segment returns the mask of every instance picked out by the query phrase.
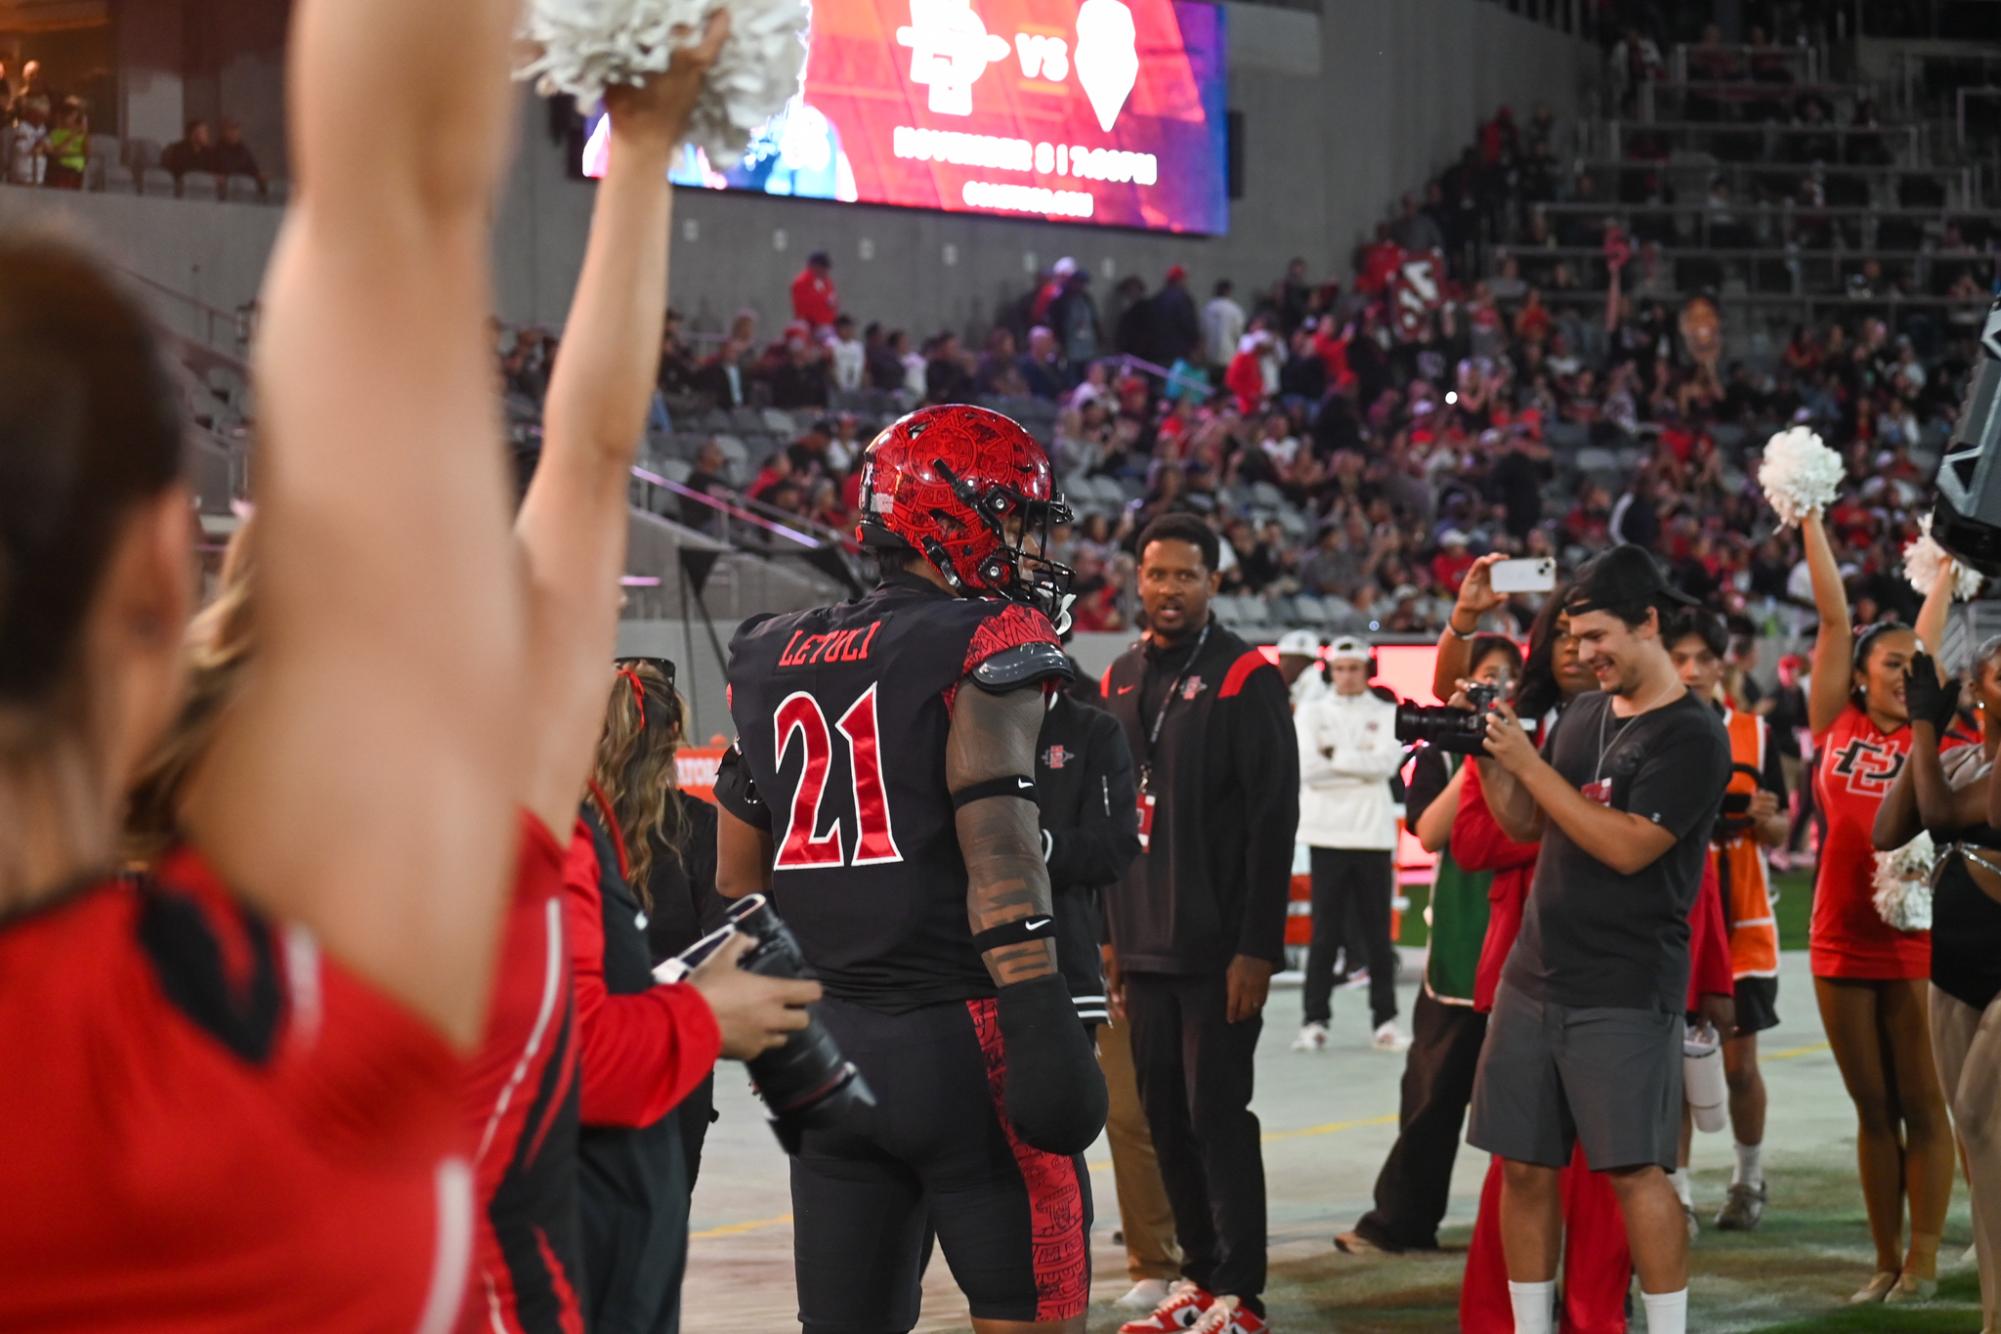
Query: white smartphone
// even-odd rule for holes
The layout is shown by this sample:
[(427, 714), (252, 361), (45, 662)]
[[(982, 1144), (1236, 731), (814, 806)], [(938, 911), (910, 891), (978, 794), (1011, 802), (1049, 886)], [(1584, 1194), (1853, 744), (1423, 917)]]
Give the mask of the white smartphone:
[(1495, 592), (1504, 594), (1527, 593), (1548, 593), (1555, 588), (1555, 561), (1551, 558), (1527, 558), (1501, 561), (1492, 566), (1490, 572), (1491, 583)]

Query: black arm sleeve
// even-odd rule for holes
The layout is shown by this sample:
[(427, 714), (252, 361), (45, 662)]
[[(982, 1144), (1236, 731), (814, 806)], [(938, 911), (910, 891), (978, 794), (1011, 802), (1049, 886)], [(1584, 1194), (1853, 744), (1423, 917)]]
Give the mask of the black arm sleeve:
[(768, 833), (771, 828), (771, 814), (759, 794), (738, 746), (732, 745), (721, 760), (713, 790), (717, 804), (745, 823)]
[(1238, 696), (1222, 702), (1229, 713), (1224, 725), (1230, 740), (1230, 760), (1244, 805), (1240, 815), (1249, 836), (1242, 874), (1245, 904), (1237, 952), (1279, 965), (1283, 962), (1285, 924), (1289, 905), (1291, 872), (1299, 813), (1299, 777), (1297, 745), (1285, 683), (1276, 669), (1267, 665), (1250, 672)]
[(1140, 850), (1137, 832), (1136, 782), (1130, 753), (1119, 724), (1104, 711), (1080, 706), (1076, 708), (1085, 725), (1085, 789), (1078, 826), (1065, 828), (1044, 823), (1051, 838), (1048, 865), (1053, 886), (1083, 886), (1096, 889), (1120, 880)]
[(1413, 763), (1412, 776), (1407, 788), (1405, 800), (1405, 822), (1407, 827), (1414, 829), (1426, 809), (1443, 791), (1450, 781), (1451, 769), (1443, 753), (1437, 747), (1428, 745), (1419, 749)]
[(725, 925), (728, 905), (716, 888), (718, 819), (715, 807), (697, 797), (681, 794), (689, 821), (689, 846), (685, 861), (691, 895), (700, 929), (705, 935)]
[(1766, 743), (1764, 769), (1760, 779), (1760, 786), (1776, 795), (1783, 810), (1788, 800), (1788, 789), (1781, 755), (1775, 742), (1777, 733), (1773, 731)]

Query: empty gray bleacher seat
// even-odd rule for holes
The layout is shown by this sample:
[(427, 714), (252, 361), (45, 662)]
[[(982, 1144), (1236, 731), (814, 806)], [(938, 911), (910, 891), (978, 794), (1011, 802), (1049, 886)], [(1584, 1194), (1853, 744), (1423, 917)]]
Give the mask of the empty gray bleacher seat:
[(1618, 460), (1612, 452), (1603, 448), (1587, 447), (1577, 450), (1572, 462), (1576, 470), (1589, 474), (1601, 473), (1617, 470)]
[(176, 193), (176, 184), (173, 177), (161, 167), (152, 166), (144, 169), (140, 176), (140, 192), (150, 197), (173, 197)]
[(656, 459), (656, 471), (675, 483), (685, 483), (691, 472), (691, 466), (687, 461), (670, 457)]
[(182, 177), (181, 184), (181, 194), (184, 199), (214, 201), (220, 197), (217, 181), (215, 177), (205, 172), (191, 172)]
[(734, 436), (718, 434), (713, 438), (734, 471), (740, 475), (747, 475), (744, 471), (750, 460), (749, 452), (741, 439)]
[[(226, 189), (226, 198), (233, 202), (255, 203), (259, 201), (262, 196), (257, 183), (253, 178), (239, 175), (228, 177)], [(188, 180), (192, 180), (196, 173), (190, 173)]]
[(1328, 609), (1322, 599), (1316, 595), (1308, 593), (1298, 593), (1292, 599), (1294, 614), (1302, 625), (1317, 627), (1325, 623), (1329, 618)]
[(148, 168), (159, 166), (161, 151), (159, 142), (145, 138), (128, 138), (123, 141), (123, 161), (136, 175), (142, 173)]
[(1252, 502), (1254, 506), (1275, 511), (1282, 510), (1285, 506), (1285, 499), (1282, 493), (1271, 483), (1259, 481), (1252, 484)]
[(262, 202), (272, 205), (283, 206), (289, 201), (290, 189), (289, 180), (284, 178), (273, 178), (268, 181), (267, 189)]
[(760, 413), (761, 427), (765, 432), (785, 437), (789, 439), (798, 435), (802, 429), (800, 423), (787, 411), (776, 408), (763, 408)]
[(129, 194), (137, 191), (137, 177), (130, 167), (121, 163), (113, 162), (105, 165), (102, 187), (106, 192)]

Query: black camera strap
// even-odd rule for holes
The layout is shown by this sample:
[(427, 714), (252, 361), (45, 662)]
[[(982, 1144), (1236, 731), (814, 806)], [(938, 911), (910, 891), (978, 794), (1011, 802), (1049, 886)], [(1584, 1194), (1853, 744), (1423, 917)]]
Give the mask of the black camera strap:
[(1205, 623), (1190, 654), (1168, 688), (1145, 739), (1145, 745), (1139, 759), (1139, 791), (1143, 794), (1150, 793), (1152, 758), (1174, 699), (1180, 692), (1199, 657), (1214, 624), (1213, 614)]

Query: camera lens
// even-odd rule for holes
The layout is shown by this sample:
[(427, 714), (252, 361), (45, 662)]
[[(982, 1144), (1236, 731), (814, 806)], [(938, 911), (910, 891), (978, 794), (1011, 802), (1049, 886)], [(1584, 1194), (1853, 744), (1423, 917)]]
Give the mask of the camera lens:
[[(766, 1104), (775, 1134), (788, 1152), (796, 1152), (804, 1129), (850, 1124), (876, 1103), (871, 1090), (854, 1065), (846, 1060), (818, 1017), (814, 1015), (805, 1029), (792, 1033), (783, 1045), (756, 1057), (747, 1064), (754, 1084)], [(811, 975), (796, 940), (763, 895), (750, 895), (732, 907), (727, 915), (734, 929), (752, 937), (753, 944), (740, 961), (744, 969), (767, 977), (802, 978)]]

